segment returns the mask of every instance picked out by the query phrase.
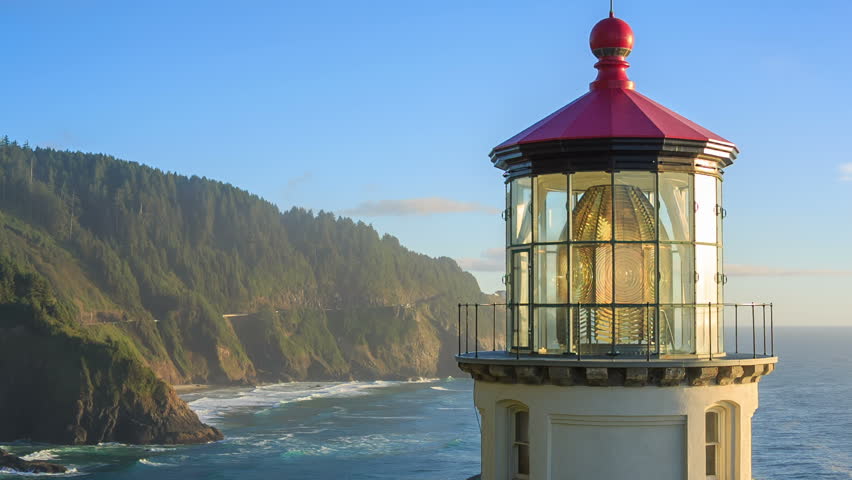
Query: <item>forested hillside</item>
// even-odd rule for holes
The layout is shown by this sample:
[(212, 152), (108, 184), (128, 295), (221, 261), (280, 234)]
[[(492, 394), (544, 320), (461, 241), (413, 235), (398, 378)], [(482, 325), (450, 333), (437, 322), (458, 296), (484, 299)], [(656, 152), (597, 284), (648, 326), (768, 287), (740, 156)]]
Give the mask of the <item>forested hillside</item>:
[[(394, 378), (454, 373), (456, 302), (484, 300), (475, 279), (449, 258), (436, 259), (406, 250), (392, 235), (381, 236), (370, 226), (328, 213), (313, 213), (297, 208), (282, 213), (275, 205), (245, 191), (217, 181), (179, 175), (102, 155), (20, 146), (5, 139), (0, 142), (0, 253), (43, 274), (60, 297), (74, 305), (77, 323), (90, 330), (109, 328), (125, 335), (155, 372), (170, 382), (254, 382), (258, 380), (341, 378)], [(222, 314), (247, 314), (224, 318)]]

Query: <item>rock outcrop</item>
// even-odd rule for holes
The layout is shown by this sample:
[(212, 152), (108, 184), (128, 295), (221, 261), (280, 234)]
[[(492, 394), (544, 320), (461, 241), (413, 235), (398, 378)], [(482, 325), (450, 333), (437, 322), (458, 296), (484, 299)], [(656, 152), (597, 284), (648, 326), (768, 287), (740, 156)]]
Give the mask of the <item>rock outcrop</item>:
[(59, 474), (67, 472), (67, 468), (61, 465), (40, 461), (28, 461), (0, 449), (0, 469), (8, 469), (16, 472), (29, 473), (34, 473)]
[(178, 443), (201, 443), (223, 439), (222, 434), (214, 428), (203, 424), (185, 402), (143, 362), (133, 343), (119, 335), (95, 335), (74, 322), (69, 305), (55, 298), (46, 282), (37, 274), (25, 271), (0, 257), (0, 406), (0, 442), (24, 439), (41, 442), (65, 444), (95, 444), (104, 442), (173, 444)]

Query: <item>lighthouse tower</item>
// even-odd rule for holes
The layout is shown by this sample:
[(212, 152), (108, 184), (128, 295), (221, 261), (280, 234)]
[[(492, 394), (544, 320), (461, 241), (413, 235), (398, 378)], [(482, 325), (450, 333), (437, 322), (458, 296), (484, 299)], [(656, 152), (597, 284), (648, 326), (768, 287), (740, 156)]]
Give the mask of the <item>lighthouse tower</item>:
[(627, 76), (628, 58), (634, 44), (631, 26), (611, 14), (592, 28), (590, 43), (598, 75), (589, 92), (494, 148), (490, 157), (506, 178), (506, 350), (479, 351), (491, 336), (479, 336), (492, 323), (491, 311), (476, 306), (476, 318), (461, 317), (468, 306), (460, 305), (458, 366), (475, 379), (474, 402), (481, 416), (483, 480), (533, 479), (751, 480), (751, 419), (758, 406), (758, 380), (775, 366), (771, 304), (725, 304), (722, 229), (725, 210), (722, 206), (723, 169), (731, 165), (739, 152), (733, 143), (638, 93)]

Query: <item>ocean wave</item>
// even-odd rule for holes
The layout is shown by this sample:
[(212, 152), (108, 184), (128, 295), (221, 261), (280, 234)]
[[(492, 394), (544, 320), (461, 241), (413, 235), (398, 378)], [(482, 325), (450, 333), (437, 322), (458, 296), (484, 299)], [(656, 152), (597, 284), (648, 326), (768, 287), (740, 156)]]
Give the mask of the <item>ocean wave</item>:
[(138, 460), (138, 463), (148, 466), (154, 467), (175, 466), (171, 464), (155, 462), (147, 459), (148, 458), (142, 458)]
[(19, 457), (24, 460), (29, 461), (46, 461), (53, 460), (57, 458), (56, 451), (53, 449), (44, 449)]
[(174, 447), (148, 447), (144, 449), (146, 450), (144, 451), (153, 452), (161, 452), (174, 451), (178, 449)]
[(429, 389), (440, 391), (449, 391), (447, 388), (439, 386), (433, 386)]
[(268, 385), (247, 389), (228, 389), (208, 391), (202, 396), (189, 402), (190, 406), (203, 422), (214, 422), (228, 413), (241, 410), (259, 409), (256, 413), (261, 415), (269, 413), (268, 409), (292, 403), (328, 398), (354, 397), (370, 394), (371, 390), (389, 387), (406, 383), (424, 383), (435, 380), (429, 379), (417, 379), (409, 382), (387, 381), (332, 383), (300, 382)]
[(431, 383), (442, 380), (438, 378), (416, 377), (418, 378), (414, 378), (408, 379), (407, 383)]
[(62, 473), (43, 473), (23, 472), (2, 467), (4, 468), (0, 468), (0, 475), (4, 476), (27, 477), (72, 477), (82, 475), (76, 468), (68, 468), (66, 472)]
[(333, 456), (337, 458), (354, 458), (368, 456), (386, 455), (418, 448), (423, 445), (424, 441), (415, 435), (407, 434), (372, 434), (361, 436), (342, 436), (325, 440), (321, 445), (301, 441), (298, 437), (288, 445), (284, 446), (284, 450), (280, 457), (285, 460), (292, 460), (308, 456)]

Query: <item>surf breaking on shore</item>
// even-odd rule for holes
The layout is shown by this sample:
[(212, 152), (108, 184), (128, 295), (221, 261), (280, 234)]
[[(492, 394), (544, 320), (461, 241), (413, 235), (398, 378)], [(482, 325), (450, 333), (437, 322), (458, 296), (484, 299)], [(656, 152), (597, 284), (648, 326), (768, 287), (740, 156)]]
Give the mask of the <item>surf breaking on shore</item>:
[(224, 416), (230, 413), (253, 410), (257, 413), (286, 404), (325, 398), (341, 398), (368, 395), (371, 390), (412, 383), (431, 383), (441, 380), (436, 378), (424, 378), (407, 381), (355, 381), (342, 383), (338, 382), (295, 382), (275, 384), (253, 387), (233, 387), (187, 393), (182, 396), (203, 422), (214, 424)]

